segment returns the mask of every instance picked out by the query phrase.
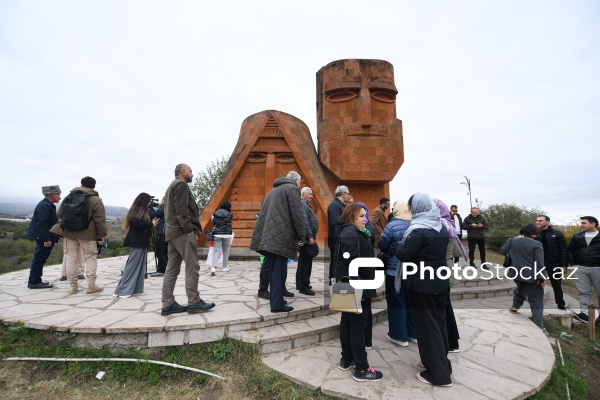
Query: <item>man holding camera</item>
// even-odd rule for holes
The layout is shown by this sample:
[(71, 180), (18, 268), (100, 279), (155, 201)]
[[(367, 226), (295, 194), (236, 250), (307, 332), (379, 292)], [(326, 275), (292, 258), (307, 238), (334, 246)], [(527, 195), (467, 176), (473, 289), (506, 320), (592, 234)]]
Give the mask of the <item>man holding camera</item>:
[(158, 206), (158, 202), (153, 198), (149, 211), (150, 218), (158, 218), (159, 222), (155, 229), (155, 257), (157, 261), (157, 271), (150, 274), (153, 277), (160, 277), (164, 276), (168, 259), (168, 246), (165, 237), (165, 230), (164, 207), (165, 199), (163, 196), (160, 206), (157, 210), (153, 209)]

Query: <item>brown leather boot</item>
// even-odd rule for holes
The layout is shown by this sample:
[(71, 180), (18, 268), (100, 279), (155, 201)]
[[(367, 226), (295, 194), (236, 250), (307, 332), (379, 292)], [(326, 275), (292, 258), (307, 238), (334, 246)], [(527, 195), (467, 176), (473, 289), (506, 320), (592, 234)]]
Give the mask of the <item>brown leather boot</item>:
[(78, 286), (77, 282), (72, 282), (70, 283), (69, 292), (68, 290), (69, 295), (72, 295), (77, 293), (78, 291)]

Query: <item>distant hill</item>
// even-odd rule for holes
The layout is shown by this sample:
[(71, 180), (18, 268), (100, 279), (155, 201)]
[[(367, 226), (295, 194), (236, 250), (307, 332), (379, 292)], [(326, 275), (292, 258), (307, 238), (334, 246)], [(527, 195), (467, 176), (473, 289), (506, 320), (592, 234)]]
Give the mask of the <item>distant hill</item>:
[[(37, 204), (39, 200), (35, 201), (31, 201), (5, 202), (0, 201), (0, 214), (8, 215), (13, 216), (26, 216), (33, 213)], [(129, 208), (124, 207), (112, 206), (105, 205), (106, 213), (107, 217), (124, 218)]]

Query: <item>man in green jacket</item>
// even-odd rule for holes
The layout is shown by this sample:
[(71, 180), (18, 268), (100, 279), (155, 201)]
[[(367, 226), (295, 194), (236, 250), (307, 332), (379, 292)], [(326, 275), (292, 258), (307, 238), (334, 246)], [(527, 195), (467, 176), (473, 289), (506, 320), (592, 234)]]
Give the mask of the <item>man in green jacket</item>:
[(81, 179), (81, 186), (71, 190), (70, 194), (87, 196), (87, 213), (88, 225), (82, 229), (74, 230), (60, 227), (65, 224), (64, 211), (64, 206), (67, 199), (63, 200), (57, 212), (60, 221), (52, 227), (51, 232), (64, 237), (67, 278), (70, 284), (69, 294), (76, 294), (78, 290), (78, 260), (80, 247), (83, 251), (86, 267), (86, 276), (88, 285), (86, 293), (90, 294), (102, 291), (102, 287), (95, 285), (97, 264), (97, 246), (103, 245), (106, 234), (107, 235), (105, 207), (95, 188), (97, 180), (88, 176)]
[[(168, 243), (168, 261), (164, 277), (162, 292), (162, 304), (161, 315), (166, 315), (183, 312), (194, 313), (204, 312), (213, 308), (216, 304), (204, 302), (200, 297), (198, 289), (199, 273), (199, 263), (198, 259), (196, 235), (200, 236), (202, 231), (199, 218), (199, 211), (192, 193), (188, 185), (192, 180), (193, 176), (192, 169), (186, 164), (180, 164), (175, 167), (175, 179), (169, 186), (165, 195), (165, 239)], [(188, 300), (188, 306), (184, 306), (177, 303), (174, 296), (174, 289), (180, 270), (182, 261), (185, 261), (185, 287)]]

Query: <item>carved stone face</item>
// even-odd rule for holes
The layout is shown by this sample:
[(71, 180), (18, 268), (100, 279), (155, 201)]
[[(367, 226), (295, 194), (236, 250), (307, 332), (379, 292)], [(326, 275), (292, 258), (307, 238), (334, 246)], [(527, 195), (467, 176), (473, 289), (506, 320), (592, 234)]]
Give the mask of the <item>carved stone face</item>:
[(321, 163), (325, 166), (340, 180), (346, 182), (388, 182), (393, 179), (403, 162), (402, 122), (396, 118), (396, 98), (397, 90), (394, 84), (393, 67), (389, 62), (378, 60), (350, 60), (335, 61), (322, 68), (317, 74), (317, 101), (319, 156)]

